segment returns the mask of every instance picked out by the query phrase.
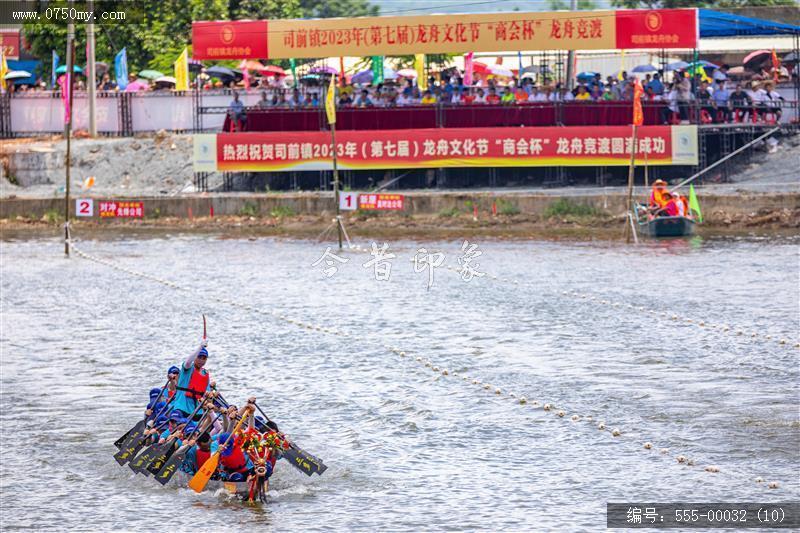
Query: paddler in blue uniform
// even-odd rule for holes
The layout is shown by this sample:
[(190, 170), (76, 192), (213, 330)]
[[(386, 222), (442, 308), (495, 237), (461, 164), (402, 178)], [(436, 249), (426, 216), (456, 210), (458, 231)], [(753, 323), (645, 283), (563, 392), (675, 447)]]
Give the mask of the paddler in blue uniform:
[[(210, 375), (204, 367), (208, 358), (207, 339), (203, 338), (199, 347), (181, 366), (177, 384), (173, 408), (181, 412), (185, 418), (195, 411), (197, 403), (210, 388)], [(203, 413), (201, 408), (196, 414), (193, 420), (200, 420)]]

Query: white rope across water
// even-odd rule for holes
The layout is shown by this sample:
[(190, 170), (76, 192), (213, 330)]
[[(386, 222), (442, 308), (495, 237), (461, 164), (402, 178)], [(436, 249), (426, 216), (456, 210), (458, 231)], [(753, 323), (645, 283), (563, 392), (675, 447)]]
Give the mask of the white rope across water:
[[(655, 318), (664, 320), (675, 324), (679, 323), (697, 326), (707, 332), (713, 332), (740, 339), (750, 339), (768, 341), (776, 343), (780, 346), (787, 348), (800, 348), (800, 342), (796, 339), (792, 340), (788, 334), (780, 335), (767, 334), (752, 330), (748, 331), (744, 328), (720, 323), (713, 323), (706, 320), (682, 316), (674, 312), (652, 309), (627, 303), (614, 302), (601, 295), (573, 290), (563, 290), (560, 294), (577, 299), (590, 301), (598, 305), (603, 305), (620, 310), (624, 309), (646, 313)], [(518, 286), (522, 283), (517, 280), (498, 276), (487, 272), (485, 277), (493, 281)], [(351, 245), (350, 249), (369, 253), (370, 250), (359, 245)], [(442, 265), (445, 269), (455, 273), (461, 273), (460, 269), (451, 265)]]
[[(518, 406), (539, 411), (574, 424), (587, 424), (622, 441), (632, 442), (638, 438), (641, 451), (648, 453), (657, 453), (664, 457), (670, 457), (670, 449), (665, 447), (657, 447), (649, 440), (645, 440), (642, 434), (633, 431), (627, 432), (611, 424), (607, 424), (602, 416), (581, 414), (573, 411), (560, 404), (542, 399), (529, 399), (524, 395), (511, 391), (507, 391), (498, 386), (483, 382), (480, 378), (449, 370), (422, 356), (385, 343), (370, 335), (358, 335), (359, 340), (368, 340), (377, 344), (407, 361), (415, 361), (425, 371), (430, 371), (442, 377), (452, 377), (495, 397), (508, 399)], [(314, 324), (289, 317), (278, 311), (260, 308), (229, 298), (211, 295), (207, 295), (206, 299), (241, 308), (250, 311), (272, 316), (277, 319), (305, 329), (348, 338), (354, 335), (346, 331)], [(84, 252), (72, 242), (71, 248), (80, 257), (130, 275), (153, 281), (176, 290), (194, 292), (191, 288), (183, 286), (169, 280), (134, 270)], [(765, 482), (764, 478), (736, 470), (709, 464), (703, 467), (703, 471), (710, 474), (722, 474), (736, 478), (748, 483), (756, 482), (774, 490), (780, 486), (777, 481)], [(687, 467), (699, 466), (700, 461), (682, 454), (674, 456), (676, 462)], [(490, 279), (517, 284), (518, 281), (487, 275)], [(351, 249), (369, 251), (359, 245), (351, 245)], [(454, 267), (446, 268), (456, 271)]]

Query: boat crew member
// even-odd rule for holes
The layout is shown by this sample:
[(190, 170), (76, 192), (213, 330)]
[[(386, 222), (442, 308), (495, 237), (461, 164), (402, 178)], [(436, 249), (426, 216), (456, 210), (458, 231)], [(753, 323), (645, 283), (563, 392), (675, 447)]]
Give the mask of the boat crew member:
[(167, 398), (173, 398), (177, 389), (178, 380), (180, 372), (180, 369), (176, 366), (171, 366), (168, 370)]
[(679, 211), (676, 199), (672, 194), (668, 192), (664, 192), (662, 197), (665, 202), (664, 206), (659, 210), (657, 214), (661, 216), (679, 216)]
[[(181, 366), (176, 388), (174, 404), (174, 409), (182, 412), (184, 417), (188, 417), (195, 410), (197, 403), (210, 388), (210, 375), (204, 367), (208, 358), (207, 339), (203, 338), (199, 347)], [(193, 420), (200, 420), (203, 412), (201, 408), (196, 414)]]
[(183, 414), (178, 411), (173, 411), (170, 416), (168, 425), (166, 429), (160, 434), (159, 438), (159, 442), (163, 442), (172, 434), (179, 432), (187, 422), (187, 418)]
[[(242, 449), (242, 437), (239, 433), (229, 440), (231, 433), (227, 431), (218, 435), (212, 443), (211, 448), (212, 454), (219, 449), (227, 442), (227, 446), (221, 449), (219, 465), (221, 476), (230, 481), (245, 481), (254, 470), (254, 466), (252, 462)], [(249, 417), (249, 427), (253, 428), (253, 417), (255, 398), (250, 398), (247, 405), (241, 409), (241, 416)]]
[(203, 432), (199, 437), (193, 438), (187, 441), (190, 446), (187, 452), (182, 466), (182, 470), (193, 475), (197, 472), (211, 455), (211, 443), (212, 439), (208, 432)]
[(667, 183), (663, 180), (659, 179), (653, 183), (652, 190), (649, 201), (649, 207), (653, 209), (659, 209), (665, 206), (667, 201), (663, 197), (666, 192)]

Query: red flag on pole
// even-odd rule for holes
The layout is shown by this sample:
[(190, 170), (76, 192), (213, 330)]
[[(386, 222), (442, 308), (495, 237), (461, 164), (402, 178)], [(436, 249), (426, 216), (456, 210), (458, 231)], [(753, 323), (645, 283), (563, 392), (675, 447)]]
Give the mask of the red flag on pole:
[(633, 125), (637, 126), (641, 126), (643, 123), (643, 115), (641, 99), (643, 94), (643, 89), (641, 84), (638, 79), (635, 79), (634, 85), (633, 98), (633, 114), (632, 121)]

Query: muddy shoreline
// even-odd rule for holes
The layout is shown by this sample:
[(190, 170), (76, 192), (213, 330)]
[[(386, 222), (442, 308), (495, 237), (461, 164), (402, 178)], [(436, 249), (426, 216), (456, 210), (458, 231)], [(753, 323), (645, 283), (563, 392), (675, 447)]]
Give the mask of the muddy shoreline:
[[(624, 239), (624, 217), (607, 215), (548, 217), (526, 214), (486, 216), (476, 219), (467, 214), (441, 215), (409, 215), (387, 214), (376, 215), (348, 214), (343, 217), (346, 229), (351, 238), (395, 240), (443, 240), (465, 238), (512, 240), (618, 241)], [(337, 237), (331, 216), (296, 215), (292, 216), (228, 216), (186, 218), (168, 217), (122, 220), (73, 220), (71, 224), (74, 235), (92, 239), (115, 238), (123, 236), (155, 237), (171, 234), (217, 234), (228, 237), (273, 237), (332, 241)], [(738, 214), (710, 213), (704, 223), (696, 225), (696, 234), (705, 237), (775, 237), (796, 236), (800, 234), (800, 209), (765, 209), (746, 215)], [(0, 238), (15, 239), (59, 237), (63, 234), (63, 222), (50, 217), (35, 219), (18, 216), (12, 219), (0, 219)]]

